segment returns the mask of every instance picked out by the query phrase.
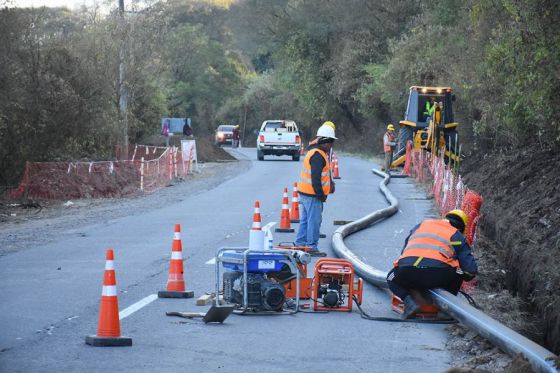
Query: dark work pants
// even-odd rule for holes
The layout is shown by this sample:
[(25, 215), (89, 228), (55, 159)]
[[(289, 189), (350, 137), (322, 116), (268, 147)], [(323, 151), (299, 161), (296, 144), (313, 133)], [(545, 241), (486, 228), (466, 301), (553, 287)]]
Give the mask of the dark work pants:
[(393, 155), (393, 151), (389, 151), (391, 152), (385, 152), (384, 169), (387, 172), (389, 172), (391, 168), (392, 161)]
[(393, 293), (403, 300), (410, 295), (409, 289), (425, 290), (435, 288), (441, 288), (446, 290), (455, 295), (457, 294), (461, 286), (463, 279), (462, 275), (456, 273), (455, 268), (421, 268), (409, 266), (410, 267), (401, 267), (393, 268), (389, 273), (387, 277), (388, 286)]

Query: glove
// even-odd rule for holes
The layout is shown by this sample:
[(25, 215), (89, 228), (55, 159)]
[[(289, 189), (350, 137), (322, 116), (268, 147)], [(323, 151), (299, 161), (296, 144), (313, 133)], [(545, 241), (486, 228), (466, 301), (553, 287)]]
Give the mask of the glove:
[(331, 182), (330, 192), (331, 194), (335, 192), (335, 183), (333, 182)]
[(325, 195), (320, 195), (322, 196), (317, 196), (318, 199), (322, 202), (326, 202), (327, 198), (327, 196)]

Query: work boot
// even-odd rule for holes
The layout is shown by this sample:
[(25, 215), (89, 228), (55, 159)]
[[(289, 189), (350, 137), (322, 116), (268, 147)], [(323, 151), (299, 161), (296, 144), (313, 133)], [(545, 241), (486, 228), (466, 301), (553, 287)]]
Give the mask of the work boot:
[(403, 320), (404, 319), (409, 319), (413, 318), (420, 309), (420, 307), (415, 301), (412, 296), (407, 296), (404, 300), (404, 311), (402, 315)]

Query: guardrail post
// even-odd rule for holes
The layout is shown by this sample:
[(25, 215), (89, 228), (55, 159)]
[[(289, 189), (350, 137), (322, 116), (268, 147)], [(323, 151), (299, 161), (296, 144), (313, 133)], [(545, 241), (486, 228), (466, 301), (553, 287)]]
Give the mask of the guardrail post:
[(143, 191), (144, 191), (144, 157), (141, 157), (140, 177), (140, 190)]
[(179, 177), (178, 176), (177, 163), (177, 147), (173, 146), (173, 165), (175, 178)]

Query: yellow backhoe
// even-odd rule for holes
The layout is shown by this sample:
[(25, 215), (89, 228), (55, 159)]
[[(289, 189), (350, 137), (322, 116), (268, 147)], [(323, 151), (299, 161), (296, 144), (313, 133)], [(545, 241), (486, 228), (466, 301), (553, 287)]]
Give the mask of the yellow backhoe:
[(411, 140), (415, 150), (424, 149), (437, 155), (443, 152), (447, 161), (459, 162), (460, 149), (457, 130), (458, 124), (454, 120), (452, 104), (455, 98), (450, 87), (411, 86), (409, 92), (409, 97), (404, 119), (399, 122), (400, 127), (398, 135), (397, 147), (393, 156), (392, 167), (400, 166), (404, 164), (406, 156), (406, 143)]

